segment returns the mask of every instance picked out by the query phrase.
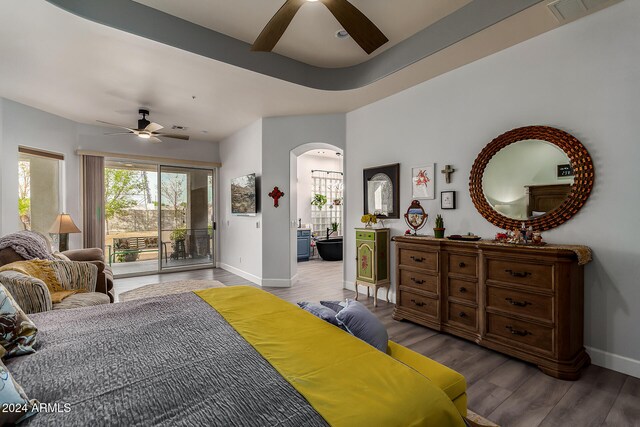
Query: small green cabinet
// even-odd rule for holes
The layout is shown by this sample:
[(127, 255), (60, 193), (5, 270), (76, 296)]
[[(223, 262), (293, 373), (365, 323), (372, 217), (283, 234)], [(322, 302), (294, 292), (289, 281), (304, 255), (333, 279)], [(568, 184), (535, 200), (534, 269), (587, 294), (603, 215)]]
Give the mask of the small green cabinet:
[(358, 300), (358, 286), (367, 286), (367, 297), (369, 297), (369, 288), (373, 288), (374, 292), (374, 306), (377, 306), (377, 291), (379, 287), (384, 287), (387, 289), (386, 296), (387, 303), (390, 285), (389, 253), (390, 243), (390, 229), (386, 228), (356, 228), (356, 262), (357, 260), (355, 287), (356, 287), (356, 294), (355, 299)]

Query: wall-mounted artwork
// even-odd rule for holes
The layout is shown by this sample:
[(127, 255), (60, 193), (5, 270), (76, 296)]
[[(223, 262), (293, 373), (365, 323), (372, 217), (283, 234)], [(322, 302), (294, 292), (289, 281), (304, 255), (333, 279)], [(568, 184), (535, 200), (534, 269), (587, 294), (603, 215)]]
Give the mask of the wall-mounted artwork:
[(454, 191), (442, 191), (441, 194), (441, 208), (444, 209), (456, 209), (456, 192)]
[(400, 218), (399, 207), (399, 164), (388, 165), (370, 168), (363, 170), (364, 210), (363, 214), (374, 214), (379, 218)]
[(412, 199), (435, 199), (435, 177), (434, 173), (435, 169), (435, 164), (431, 164), (429, 165), (416, 167), (412, 168)]
[(232, 214), (237, 215), (255, 216), (258, 210), (256, 184), (256, 174), (249, 174), (231, 180), (231, 208)]

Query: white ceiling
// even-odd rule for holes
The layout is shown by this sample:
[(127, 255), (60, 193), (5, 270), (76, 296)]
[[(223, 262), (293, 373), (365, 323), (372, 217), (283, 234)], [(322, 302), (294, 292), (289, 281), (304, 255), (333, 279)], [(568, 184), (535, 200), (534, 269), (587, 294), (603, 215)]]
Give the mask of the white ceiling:
[[(342, 28), (338, 22), (321, 2), (308, 2), (302, 6), (273, 51), (282, 55), (313, 65), (324, 67), (343, 67), (361, 63), (386, 50), (465, 5), (472, 0), (351, 0), (349, 1), (368, 17), (388, 38), (389, 42), (368, 56), (352, 39), (337, 39), (334, 34)], [(180, 0), (134, 0), (140, 3), (191, 22), (246, 42), (252, 44), (264, 27), (283, 4), (285, 0)]]
[[(41, 0), (2, 0), (0, 7), (0, 96), (82, 123), (95, 124), (97, 119), (132, 127), (136, 124), (138, 107), (150, 107), (150, 119), (165, 126), (181, 125), (189, 128), (185, 133), (196, 139), (217, 141), (262, 117), (348, 112), (557, 27), (559, 23), (543, 2), (373, 83), (359, 89), (343, 91), (322, 91), (301, 86), (191, 53), (86, 20)], [(215, 4), (225, 5), (244, 4), (243, 12), (248, 14), (248, 5), (263, 2), (244, 0), (215, 0)], [(388, 21), (395, 21), (395, 15), (379, 18), (381, 28)], [(274, 7), (274, 0), (264, 1)]]

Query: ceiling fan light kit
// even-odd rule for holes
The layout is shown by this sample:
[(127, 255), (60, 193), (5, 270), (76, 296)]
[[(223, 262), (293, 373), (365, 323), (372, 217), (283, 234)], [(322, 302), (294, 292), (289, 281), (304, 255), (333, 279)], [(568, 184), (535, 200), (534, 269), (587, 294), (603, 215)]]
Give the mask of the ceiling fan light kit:
[(302, 5), (307, 2), (314, 2), (319, 1), (325, 5), (337, 20), (344, 28), (336, 33), (336, 37), (341, 38), (350, 37), (369, 55), (390, 40), (358, 9), (346, 0), (287, 0), (270, 20), (256, 39), (252, 47), (252, 51), (270, 52), (278, 42)]
[(138, 121), (138, 128), (136, 129), (130, 128), (107, 122), (98, 120), (98, 122), (127, 130), (127, 132), (109, 133), (104, 135), (111, 135), (132, 134), (142, 139), (146, 139), (154, 143), (158, 143), (162, 141), (159, 137), (165, 137), (183, 140), (190, 140), (188, 135), (171, 134), (160, 132), (159, 131), (164, 128), (163, 126), (149, 121), (146, 117), (150, 114), (149, 110), (141, 108), (138, 113), (143, 116)]

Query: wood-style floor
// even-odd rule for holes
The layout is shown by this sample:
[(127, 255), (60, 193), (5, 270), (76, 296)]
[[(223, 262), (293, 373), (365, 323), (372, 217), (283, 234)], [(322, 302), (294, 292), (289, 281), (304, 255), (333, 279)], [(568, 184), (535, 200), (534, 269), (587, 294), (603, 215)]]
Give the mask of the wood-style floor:
[[(410, 348), (459, 372), (465, 376), (468, 386), (469, 409), (505, 427), (516, 426), (551, 426), (574, 427), (598, 426), (617, 427), (640, 426), (640, 379), (593, 365), (588, 367), (579, 381), (561, 381), (545, 375), (534, 366), (473, 344), (464, 340), (407, 322), (399, 322), (392, 319), (393, 304), (385, 302), (383, 290), (377, 308), (373, 308), (373, 299), (361, 294), (359, 298), (387, 327), (390, 339)], [(298, 281), (292, 288), (262, 288), (284, 299), (293, 302), (301, 301), (338, 300), (355, 297), (353, 292), (342, 289), (342, 264), (320, 261), (310, 261), (298, 264)], [(229, 285), (249, 284), (246, 280), (220, 269), (212, 269), (115, 280), (116, 293), (120, 293), (145, 284), (188, 279), (214, 279)]]

